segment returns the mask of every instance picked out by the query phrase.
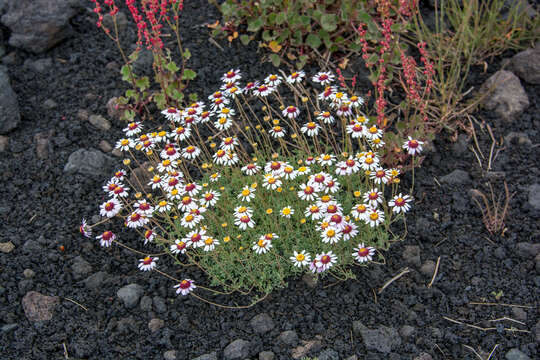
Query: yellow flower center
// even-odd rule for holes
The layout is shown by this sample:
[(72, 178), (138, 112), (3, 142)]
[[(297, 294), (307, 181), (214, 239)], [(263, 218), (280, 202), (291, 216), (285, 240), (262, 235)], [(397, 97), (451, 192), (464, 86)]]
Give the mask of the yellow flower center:
[(161, 207), (165, 207), (167, 205), (167, 201), (163, 200), (159, 202), (159, 206)]
[(212, 245), (214, 241), (214, 239), (210, 237), (208, 238), (204, 241), (206, 245)]
[(374, 212), (370, 214), (370, 219), (375, 221), (375, 219), (376, 221), (379, 217), (378, 213)]
[(327, 236), (330, 237), (334, 237), (336, 233), (335, 230), (331, 229), (329, 229), (326, 233)]
[(243, 213), (247, 211), (247, 208), (243, 206), (241, 206), (238, 210), (239, 213)]
[(251, 193), (249, 189), (244, 189), (242, 192), (242, 196), (249, 196), (250, 194)]
[(121, 141), (121, 145), (125, 146), (129, 144), (129, 140), (125, 139), (122, 139)]
[(299, 254), (296, 256), (296, 260), (300, 262), (301, 262), (305, 259), (305, 255), (301, 254)]
[(194, 220), (194, 216), (190, 214), (186, 216), (185, 220), (189, 222), (193, 221)]
[(290, 215), (291, 213), (291, 209), (289, 208), (284, 208), (282, 211), (283, 214), (286, 215)]
[(258, 246), (260, 247), (264, 247), (265, 243), (265, 240), (264, 239), (260, 239), (257, 243)]

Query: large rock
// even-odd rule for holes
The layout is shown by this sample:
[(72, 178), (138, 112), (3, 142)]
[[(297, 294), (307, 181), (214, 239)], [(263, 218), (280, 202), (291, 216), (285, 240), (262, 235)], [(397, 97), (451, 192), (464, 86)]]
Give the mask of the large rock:
[(18, 103), (16, 95), (11, 87), (7, 70), (4, 66), (0, 66), (0, 134), (5, 134), (17, 127), (20, 121), (20, 116)]
[(540, 184), (536, 183), (528, 187), (528, 202), (534, 209), (539, 210), (540, 210)]
[(239, 359), (245, 359), (249, 357), (250, 351), (250, 342), (242, 339), (237, 339), (231, 343), (225, 348), (223, 353), (224, 359), (228, 360)]
[(375, 350), (384, 353), (389, 353), (398, 348), (401, 344), (401, 339), (397, 330), (390, 327), (380, 326), (376, 329), (369, 329), (359, 321), (353, 321), (353, 331), (356, 335), (360, 335), (362, 337), (364, 344), (368, 350)]
[(120, 288), (117, 292), (117, 296), (124, 304), (128, 309), (134, 308), (138, 303), (140, 298), (144, 292), (143, 288), (137, 284), (130, 284)]
[(271, 317), (266, 313), (262, 313), (255, 316), (251, 319), (250, 324), (253, 329), (255, 333), (262, 334), (272, 330), (275, 326), (273, 321)]
[(68, 159), (68, 163), (64, 166), (64, 172), (69, 173), (79, 173), (87, 175), (104, 174), (110, 166), (114, 163), (114, 159), (104, 154), (100, 151), (95, 149), (79, 149), (71, 154)]
[(9, 44), (14, 47), (30, 51), (36, 53), (41, 53), (51, 48), (68, 37), (71, 31), (69, 20), (78, 12), (73, 0), (6, 0), (7, 6), (7, 12), (0, 18), (1, 22), (11, 30), (11, 35), (9, 40)]
[(483, 102), (486, 109), (494, 111), (498, 116), (505, 120), (510, 121), (521, 114), (529, 105), (529, 101), (527, 95), (520, 82), (519, 78), (510, 71), (500, 70), (490, 77), (481, 87), (481, 92), (489, 92)]
[(510, 65), (509, 69), (526, 82), (532, 84), (540, 84), (540, 46), (538, 45), (533, 49), (528, 49), (517, 54), (511, 59)]
[(30, 291), (23, 297), (22, 302), (22, 306), (26, 316), (30, 321), (42, 321), (51, 320), (53, 316), (53, 312), (54, 308), (60, 301), (59, 297), (55, 296), (49, 296), (43, 295), (35, 291)]

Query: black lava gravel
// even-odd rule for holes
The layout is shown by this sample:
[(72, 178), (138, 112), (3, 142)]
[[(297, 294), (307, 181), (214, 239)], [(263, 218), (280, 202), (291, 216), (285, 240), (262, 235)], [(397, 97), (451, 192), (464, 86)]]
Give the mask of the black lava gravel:
[[(3, 359), (191, 359), (207, 353), (206, 359), (231, 358), (236, 350), (241, 358), (268, 359), (290, 359), (302, 352), (325, 359), (346, 359), (355, 355), (357, 359), (478, 359), (473, 350), (486, 357), (495, 348), (492, 359), (502, 359), (518, 350), (532, 359), (540, 357), (538, 311), (540, 268), (537, 245), (540, 233), (539, 204), (528, 201), (539, 178), (540, 87), (522, 82), (531, 102), (528, 110), (508, 123), (484, 111), (477, 112), (475, 128), (483, 169), (471, 149), (476, 143), (463, 133), (455, 142), (444, 132), (428, 153), (422, 167), (416, 171), (416, 201), (408, 219), (408, 236), (385, 253), (387, 265), (354, 269), (357, 280), (343, 282), (327, 279), (311, 287), (304, 280), (290, 280), (287, 288), (276, 292), (250, 309), (231, 310), (214, 307), (191, 297), (177, 297), (170, 281), (159, 275), (137, 271), (137, 256), (118, 247), (101, 249), (95, 240), (83, 239), (77, 231), (81, 218), (97, 214), (97, 207), (103, 200), (102, 186), (111, 173), (87, 175), (63, 173), (69, 155), (80, 149), (98, 148), (102, 139), (114, 145), (124, 124), (107, 116), (106, 102), (126, 89), (119, 76), (119, 55), (113, 44), (95, 26), (95, 16), (88, 10), (72, 19), (73, 36), (42, 56), (14, 49), (15, 61), (7, 67), (20, 106), (21, 124), (9, 134), (9, 145), (0, 155), (0, 243), (12, 242), (14, 250), (0, 254), (0, 353)], [(203, 95), (212, 92), (219, 84), (221, 73), (237, 67), (250, 79), (261, 79), (274, 69), (267, 63), (261, 63), (255, 43), (248, 47), (219, 41), (222, 50), (210, 42), (206, 26), (220, 17), (206, 1), (186, 1), (183, 30), (185, 45), (193, 54), (190, 66), (199, 73), (190, 90)], [(503, 180), (507, 182), (512, 196), (505, 236), (491, 236), (485, 229), (479, 209), (472, 200), (470, 189), (479, 189), (488, 194), (490, 181), (497, 195), (503, 194)], [(23, 310), (22, 299), (31, 291), (59, 298), (51, 320), (30, 321)], [(113, 127), (108, 131), (99, 130), (81, 116), (80, 109), (109, 118)], [(471, 82), (476, 88), (500, 67), (500, 58), (489, 66), (487, 74), (475, 68)], [(134, 307), (128, 308), (117, 295), (118, 289), (133, 283)], [(491, 126), (496, 141), (491, 172), (486, 173), (491, 141), (486, 125)], [(43, 58), (50, 58), (41, 72), (28, 68), (28, 63)], [(121, 233), (128, 245), (142, 245), (133, 232)], [(381, 287), (406, 267), (411, 270), (379, 293)], [(36, 134), (42, 142), (47, 158), (38, 158)], [(501, 141), (511, 132), (522, 132), (521, 138), (505, 143)], [(164, 259), (159, 268), (173, 274), (177, 269)], [(244, 303), (246, 299), (213, 298), (216, 302)], [(191, 276), (204, 281), (202, 275), (192, 270)], [(430, 283), (439, 258), (437, 276)], [(127, 44), (134, 36), (126, 30)]]

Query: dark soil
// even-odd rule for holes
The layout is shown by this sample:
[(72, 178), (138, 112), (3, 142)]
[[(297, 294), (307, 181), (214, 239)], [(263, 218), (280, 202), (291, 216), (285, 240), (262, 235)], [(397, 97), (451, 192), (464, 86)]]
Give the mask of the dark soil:
[[(9, 254), (0, 253), (0, 352), (3, 359), (65, 359), (95, 359), (162, 359), (167, 350), (176, 350), (176, 359), (189, 359), (216, 351), (220, 360), (227, 345), (238, 338), (250, 341), (250, 359), (256, 359), (261, 351), (273, 351), (278, 359), (290, 359), (294, 345), (281, 345), (276, 338), (285, 330), (295, 330), (300, 340), (321, 340), (309, 355), (316, 356), (331, 348), (343, 359), (356, 354), (359, 359), (411, 359), (427, 352), (434, 359), (478, 359), (471, 349), (487, 355), (496, 346), (492, 359), (502, 359), (510, 349), (518, 348), (532, 359), (540, 357), (538, 338), (540, 272), (534, 255), (516, 246), (520, 242), (537, 243), (540, 235), (539, 210), (528, 203), (529, 187), (539, 180), (540, 87), (523, 83), (531, 104), (524, 114), (508, 123), (480, 110), (475, 116), (478, 121), (493, 128), (497, 154), (491, 167), (503, 178), (485, 174), (486, 160), (482, 170), (469, 147), (475, 144), (463, 134), (457, 143), (443, 132), (416, 173), (416, 203), (408, 218), (408, 236), (385, 253), (387, 265), (356, 269), (357, 280), (336, 283), (329, 278), (310, 288), (300, 279), (290, 281), (287, 288), (274, 293), (259, 304), (245, 310), (226, 310), (209, 305), (191, 297), (177, 297), (170, 281), (154, 273), (141, 273), (136, 266), (138, 257), (118, 247), (103, 250), (95, 241), (82, 238), (78, 231), (81, 218), (96, 214), (103, 197), (101, 187), (108, 176), (67, 175), (62, 171), (70, 154), (81, 148), (96, 148), (102, 139), (114, 144), (125, 124), (114, 120), (111, 131), (101, 131), (76, 116), (79, 108), (107, 117), (106, 102), (126, 90), (117, 70), (109, 70), (111, 61), (120, 61), (116, 48), (95, 25), (93, 14), (88, 12), (73, 19), (74, 36), (40, 57), (17, 50), (15, 63), (9, 66), (9, 73), (20, 104), (22, 122), (9, 136), (9, 147), (0, 156), (0, 242), (12, 241), (16, 248)], [(223, 51), (209, 42), (205, 23), (211, 23), (220, 17), (206, 1), (186, 1), (183, 32), (186, 46), (194, 54), (190, 65), (199, 74), (190, 91), (205, 95), (217, 88), (221, 74), (232, 68), (240, 68), (247, 79), (261, 79), (273, 70), (270, 64), (261, 64), (255, 45), (220, 42)], [(505, 236), (491, 236), (483, 225), (481, 213), (472, 200), (469, 189), (479, 189), (489, 194), (488, 182), (492, 182), (497, 195), (504, 194), (503, 179), (507, 182), (512, 196)], [(359, 333), (353, 332), (353, 322), (359, 320), (370, 329), (383, 325), (400, 331), (405, 324), (414, 328), (410, 336), (401, 336), (401, 344), (387, 354), (367, 349)], [(20, 303), (29, 290), (61, 298), (51, 321), (29, 322)], [(153, 299), (153, 306), (127, 309), (116, 295), (119, 288), (132, 282), (144, 287), (144, 295)], [(254, 332), (249, 320), (264, 311), (273, 319), (275, 327), (262, 336)], [(48, 159), (40, 160), (36, 155), (35, 134), (51, 132)], [(24, 68), (24, 60), (51, 57), (54, 64), (42, 74)], [(459, 185), (447, 185), (440, 179), (458, 168), (467, 172), (471, 180)], [(500, 59), (491, 63), (486, 74), (475, 68), (471, 82), (476, 88), (492, 73), (500, 68)], [(486, 128), (475, 126), (481, 151), (487, 158), (492, 143)], [(525, 132), (534, 145), (498, 142), (510, 132)], [(80, 255), (92, 266), (82, 278), (75, 275), (71, 264)], [(441, 258), (434, 284), (429, 288), (432, 272), (419, 270), (427, 262)], [(99, 271), (107, 274), (95, 289), (88, 289), (84, 280)], [(406, 266), (411, 270), (378, 295), (377, 290)], [(164, 327), (152, 333), (147, 325), (152, 318), (164, 319)], [(123, 239), (128, 245), (141, 246), (134, 232), (125, 232)], [(159, 269), (173, 274), (177, 269), (164, 260)], [(409, 256), (410, 246), (418, 246), (420, 259)], [(58, 106), (48, 110), (43, 103), (52, 98)], [(22, 274), (28, 268), (36, 273), (29, 279)], [(227, 298), (216, 301), (234, 303), (235, 298)], [(470, 302), (493, 303), (497, 305), (474, 305)], [(519, 308), (502, 304), (524, 305)]]

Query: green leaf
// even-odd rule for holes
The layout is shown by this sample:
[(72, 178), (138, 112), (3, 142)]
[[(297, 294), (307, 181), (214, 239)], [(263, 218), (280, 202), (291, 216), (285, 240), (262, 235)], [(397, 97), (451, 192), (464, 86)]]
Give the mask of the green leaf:
[(135, 90), (131, 89), (127, 90), (126, 90), (125, 94), (127, 98), (131, 98), (135, 97), (136, 93)]
[(311, 18), (309, 16), (303, 15), (300, 17), (301, 23), (305, 26), (309, 26), (311, 23)]
[(285, 12), (281, 12), (277, 14), (275, 21), (277, 25), (279, 25), (283, 24), (286, 20), (287, 17)]
[(129, 82), (131, 78), (130, 75), (131, 74), (131, 70), (130, 68), (131, 66), (126, 64), (121, 67), (121, 70), (122, 80), (125, 81)]
[(195, 93), (190, 93), (189, 96), (190, 101), (195, 102), (198, 100), (198, 95)]
[(189, 49), (185, 49), (183, 55), (183, 56), (185, 60), (189, 60), (191, 57), (191, 51), (190, 53)]
[(132, 110), (126, 109), (128, 110), (125, 110), (123, 115), (125, 120), (132, 121), (135, 117), (135, 112)]
[(264, 41), (270, 41), (274, 39), (274, 37), (272, 35), (270, 30), (264, 30), (262, 34), (262, 37)]
[(250, 41), (250, 37), (247, 35), (244, 34), (240, 36), (240, 40), (244, 46), (248, 45)]
[(275, 54), (271, 54), (270, 57), (270, 59), (272, 63), (275, 67), (279, 67), (280, 63), (281, 63), (281, 59), (280, 59), (279, 55)]
[(176, 89), (174, 89), (172, 95), (173, 98), (179, 102), (181, 102), (184, 98), (184, 94), (178, 90)]
[(324, 30), (331, 32), (336, 30), (337, 28), (337, 16), (334, 14), (323, 14), (321, 17), (321, 25)]
[(357, 18), (358, 18), (358, 20), (362, 22), (367, 24), (371, 22), (372, 20), (371, 16), (366, 12), (364, 11), (360, 11)]
[(138, 88), (142, 91), (147, 90), (150, 84), (149, 79), (147, 76), (137, 79), (135, 83)]
[(157, 107), (161, 110), (165, 108), (166, 106), (165, 95), (162, 93), (156, 93), (155, 95), (154, 93), (153, 99)]
[(317, 49), (321, 44), (321, 40), (318, 35), (313, 34), (309, 34), (307, 37), (306, 41), (307, 45), (308, 45), (314, 49)]
[(135, 51), (128, 56), (129, 59), (134, 62), (135, 61), (139, 58), (138, 57), (140, 50), (136, 51)]
[(192, 80), (196, 78), (196, 72), (190, 69), (185, 69), (182, 78), (184, 80)]
[(173, 60), (166, 65), (167, 70), (168, 70), (173, 73), (176, 73), (179, 69), (175, 62)]
[(305, 65), (308, 59), (308, 56), (306, 55), (303, 55), (299, 56), (299, 61), (296, 62), (297, 69), (302, 69)]
[(248, 23), (248, 28), (247, 30), (251, 32), (257, 32), (263, 25), (263, 23), (262, 18), (257, 18), (257, 19), (252, 21)]
[(276, 20), (277, 14), (273, 13), (270, 13), (268, 16), (267, 20), (268, 24), (272, 25), (274, 24)]

